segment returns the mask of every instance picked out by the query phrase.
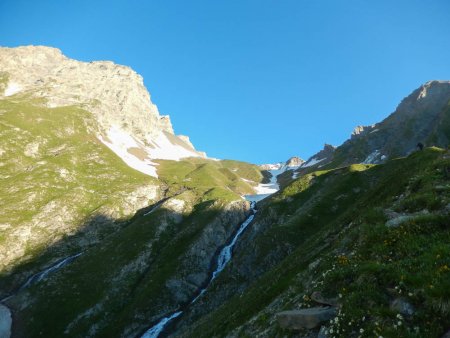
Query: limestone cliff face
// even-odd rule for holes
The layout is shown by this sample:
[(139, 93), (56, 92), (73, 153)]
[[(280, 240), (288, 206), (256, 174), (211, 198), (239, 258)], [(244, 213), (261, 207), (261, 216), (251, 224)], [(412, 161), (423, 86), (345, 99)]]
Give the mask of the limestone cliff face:
[[(26, 46), (14, 48), (0, 48), (0, 72), (3, 78), (7, 80), (0, 89), (0, 96), (6, 97), (16, 94), (28, 94), (35, 98), (44, 99), (45, 105), (49, 107), (56, 107), (72, 105), (81, 106), (92, 113), (98, 122), (100, 129), (94, 131), (109, 138), (109, 132), (112, 128), (132, 137), (143, 147), (158, 148), (158, 137), (174, 134), (169, 116), (161, 116), (156, 106), (151, 102), (150, 95), (143, 83), (143, 78), (130, 68), (107, 61), (82, 62), (71, 59), (63, 55), (59, 49), (41, 46)], [(191, 144), (182, 138), (177, 138), (176, 142), (191, 152), (190, 156), (203, 156), (203, 154), (197, 153)], [(159, 154), (148, 158), (165, 158)]]

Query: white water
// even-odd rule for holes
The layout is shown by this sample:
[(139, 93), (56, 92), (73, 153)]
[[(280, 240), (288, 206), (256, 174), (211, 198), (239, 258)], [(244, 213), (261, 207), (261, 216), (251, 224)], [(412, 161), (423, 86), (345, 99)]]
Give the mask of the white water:
[(32, 276), (20, 287), (19, 291), (24, 289), (33, 284), (37, 283), (43, 279), (47, 277), (47, 275), (61, 268), (70, 263), (75, 259), (81, 255), (83, 253), (79, 253), (72, 256), (70, 256), (64, 259), (52, 266)]
[(168, 322), (182, 314), (182, 311), (178, 311), (171, 315), (171, 316), (163, 318), (160, 322), (144, 333), (144, 335), (140, 338), (153, 338), (158, 337)]
[[(217, 263), (215, 271), (213, 273), (211, 278), (205, 287), (200, 292), (190, 303), (191, 304), (195, 303), (206, 291), (210, 284), (225, 267), (232, 257), (232, 250), (240, 236), (253, 219), (257, 211), (255, 208), (255, 202), (251, 202), (252, 214), (242, 223), (237, 232), (234, 236), (230, 244), (229, 244), (222, 249), (217, 259)], [(171, 315), (163, 318), (155, 325), (145, 332), (140, 338), (157, 338), (164, 329), (167, 324), (173, 319), (181, 315), (184, 311), (177, 311)]]
[(253, 207), (253, 204), (252, 206), (253, 214), (248, 217), (244, 223), (242, 223), (238, 231), (234, 237), (231, 243), (223, 248), (218, 257), (216, 270), (213, 273), (212, 278), (210, 282), (215, 279), (218, 274), (224, 269), (227, 263), (231, 260), (232, 254), (232, 250), (236, 243), (238, 238), (254, 218), (256, 211)]
[[(39, 282), (45, 278), (51, 273), (56, 271), (60, 269), (66, 265), (70, 263), (82, 254), (83, 253), (79, 253), (74, 255), (73, 255), (66, 258), (60, 261), (54, 265), (42, 271), (35, 274), (29, 278), (28, 279), (16, 292), (19, 292), (28, 287)], [(2, 303), (9, 299), (15, 295), (15, 293), (12, 294), (0, 300), (0, 303)]]

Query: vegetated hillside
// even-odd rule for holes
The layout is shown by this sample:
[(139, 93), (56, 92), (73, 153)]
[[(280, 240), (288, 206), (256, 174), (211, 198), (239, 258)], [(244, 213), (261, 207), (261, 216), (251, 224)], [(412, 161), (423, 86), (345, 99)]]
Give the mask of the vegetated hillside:
[(280, 328), (275, 316), (279, 311), (318, 306), (311, 298), (313, 292), (320, 291), (324, 298), (336, 299), (339, 304), (338, 316), (325, 324), (322, 333), (328, 332), (327, 337), (441, 337), (450, 327), (450, 181), (450, 151), (431, 148), (378, 165), (360, 164), (333, 170), (313, 172), (296, 180), (260, 205), (260, 211), (236, 248), (232, 262), (211, 286), (203, 298), (189, 310), (174, 329), (174, 336), (205, 337), (233, 336), (264, 337), (283, 336), (316, 337), (320, 328), (295, 331)]
[[(1, 198), (0, 217), (0, 275), (3, 279), (0, 283), (4, 288), (4, 278), (13, 278), (14, 282), (1, 291), (6, 292), (18, 284), (25, 276), (17, 273), (13, 268), (33, 259), (33, 266), (24, 267), (28, 275), (40, 265), (34, 260), (51, 246), (53, 247), (52, 257), (43, 258), (42, 264), (71, 252), (80, 251), (85, 247), (96, 243), (120, 226), (113, 221), (132, 216), (137, 210), (155, 202), (163, 195), (161, 185), (157, 180), (131, 169), (86, 130), (96, 124), (90, 113), (76, 106), (53, 108), (43, 107), (40, 102), (25, 95), (17, 95), (0, 101), (0, 163), (1, 167), (0, 194)], [(15, 276), (10, 275), (14, 270)]]
[[(237, 184), (242, 178), (228, 172), (244, 172), (246, 177), (258, 179), (261, 175), (256, 166), (240, 162), (228, 161), (223, 163), (197, 159), (181, 161), (160, 161), (160, 177), (165, 185), (164, 177), (171, 182), (165, 196), (161, 201), (138, 211), (134, 217), (123, 222), (119, 229), (88, 249), (70, 265), (21, 291), (5, 303), (15, 312), (15, 337), (32, 337), (36, 336), (57, 337), (65, 335), (79, 337), (99, 336), (116, 337), (133, 337), (141, 334), (163, 316), (181, 307), (194, 296), (208, 279), (216, 253), (227, 241), (250, 212), (249, 203), (242, 200), (239, 194), (243, 190), (252, 192), (251, 187)], [(226, 174), (218, 178), (222, 171)]]
[[(231, 160), (219, 161), (197, 158), (187, 158), (181, 161), (154, 160), (159, 180), (132, 169), (98, 139), (96, 132), (99, 128), (96, 116), (79, 104), (49, 108), (47, 98), (36, 98), (34, 91), (29, 89), (0, 98), (0, 164), (1, 168), (0, 197), (0, 299), (13, 313), (13, 337), (108, 336), (138, 336), (163, 316), (179, 307), (194, 296), (208, 279), (214, 257), (250, 212), (249, 203), (242, 200), (242, 195), (253, 193), (253, 187), (262, 180), (261, 170), (255, 165)], [(35, 274), (74, 254), (82, 254), (62, 268), (52, 271), (40, 280)], [(8, 75), (0, 80), (4, 91), (10, 85)]]
[(427, 146), (447, 147), (450, 142), (450, 81), (429, 81), (414, 91), (400, 103), (396, 110), (384, 120), (371, 126), (357, 126), (349, 139), (337, 148), (326, 144), (324, 149), (311, 157), (299, 171), (301, 174), (320, 169), (330, 169), (355, 163), (382, 163), (389, 159), (407, 155), (416, 149), (417, 144), (421, 143)]

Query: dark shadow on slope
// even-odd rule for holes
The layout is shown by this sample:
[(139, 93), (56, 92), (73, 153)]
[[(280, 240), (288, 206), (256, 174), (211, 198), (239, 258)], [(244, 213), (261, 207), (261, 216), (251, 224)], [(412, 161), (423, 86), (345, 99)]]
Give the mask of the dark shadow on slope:
[[(42, 332), (47, 337), (59, 337), (69, 328), (69, 335), (82, 336), (97, 325), (103, 325), (95, 336), (120, 336), (125, 328), (136, 322), (136, 327), (125, 335), (135, 336), (164, 314), (177, 308), (195, 295), (201, 285), (189, 283), (182, 284), (177, 295), (177, 287), (167, 285), (168, 280), (184, 282), (191, 269), (199, 269), (194, 261), (192, 266), (183, 267), (189, 260), (188, 252), (196, 245), (201, 244), (207, 226), (213, 226), (208, 232), (214, 234), (214, 224), (224, 223), (221, 217), (227, 220), (236, 216), (234, 211), (230, 211), (227, 217), (223, 216), (222, 209), (215, 206), (214, 200), (198, 203), (188, 216), (162, 207), (165, 200), (140, 210), (128, 220), (115, 220), (105, 215), (95, 215), (79, 227), (77, 232), (50, 246), (28, 261), (15, 267), (8, 275), (0, 276), (0, 293), (2, 297), (13, 296), (3, 302), (13, 311), (13, 337), (35, 337)], [(224, 225), (224, 242), (234, 230), (235, 225), (232, 221)], [(88, 313), (98, 305), (105, 305), (104, 309)], [(213, 246), (210, 258), (217, 252), (217, 246)], [(69, 323), (77, 322), (70, 328)], [(209, 263), (206, 271), (212, 268)]]
[[(0, 303), (10, 307), (12, 311), (14, 319), (13, 324), (13, 336), (16, 336), (17, 325), (20, 325), (20, 320), (17, 315), (16, 310), (21, 302), (16, 300), (21, 298), (24, 293), (29, 292), (33, 293), (38, 285), (47, 283), (57, 276), (71, 270), (74, 265), (91, 251), (100, 247), (108, 241), (110, 237), (116, 236), (139, 218), (146, 218), (150, 220), (150, 214), (160, 207), (168, 198), (164, 199), (154, 204), (137, 211), (134, 216), (124, 220), (118, 220), (102, 214), (96, 214), (89, 218), (82, 224), (77, 227), (76, 233), (64, 237), (55, 243), (40, 251), (34, 253), (33, 257), (19, 264), (7, 272), (0, 273)], [(178, 214), (172, 217), (179, 217)]]

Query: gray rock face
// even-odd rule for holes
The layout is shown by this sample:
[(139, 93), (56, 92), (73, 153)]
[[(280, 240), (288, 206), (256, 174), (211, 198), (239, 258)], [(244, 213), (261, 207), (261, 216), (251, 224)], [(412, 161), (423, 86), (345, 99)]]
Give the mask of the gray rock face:
[(322, 323), (328, 321), (336, 316), (336, 309), (332, 307), (316, 307), (306, 309), (286, 311), (278, 313), (276, 317), (279, 324), (282, 328), (298, 330), (303, 328), (312, 329), (319, 326)]
[(373, 125), (371, 126), (356, 126), (351, 135), (351, 138), (355, 138), (366, 134), (375, 128), (374, 127)]
[(7, 307), (0, 304), (0, 337), (3, 338), (8, 338), (12, 335), (11, 334), (12, 319), (10, 310)]

